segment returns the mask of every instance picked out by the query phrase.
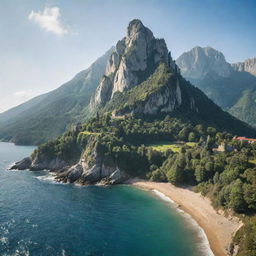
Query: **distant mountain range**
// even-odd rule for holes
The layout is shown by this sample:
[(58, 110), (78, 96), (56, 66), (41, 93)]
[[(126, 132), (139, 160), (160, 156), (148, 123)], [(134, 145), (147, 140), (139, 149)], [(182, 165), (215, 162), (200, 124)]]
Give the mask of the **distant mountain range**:
[(181, 73), (184, 77), (203, 91), (211, 99), (225, 110), (229, 111), (234, 116), (251, 125), (256, 127), (256, 113), (254, 110), (256, 107), (255, 98), (253, 97), (256, 93), (256, 79), (255, 75), (256, 65), (256, 59), (249, 59), (242, 63), (233, 64), (229, 64), (222, 53), (210, 47), (196, 47), (182, 54), (176, 61), (181, 71)]
[(252, 59), (247, 59), (243, 62), (240, 62), (232, 64), (232, 66), (235, 70), (239, 71), (243, 71), (251, 73), (251, 74), (256, 76), (256, 58), (250, 58)]

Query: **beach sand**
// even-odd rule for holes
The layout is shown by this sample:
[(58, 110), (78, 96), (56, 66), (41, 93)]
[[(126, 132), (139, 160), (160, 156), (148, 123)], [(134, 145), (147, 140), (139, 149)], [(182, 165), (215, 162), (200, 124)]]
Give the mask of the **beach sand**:
[(188, 188), (183, 188), (177, 187), (169, 183), (153, 182), (136, 179), (131, 179), (128, 183), (144, 189), (151, 190), (156, 190), (162, 193), (178, 204), (179, 208), (189, 214), (199, 225), (204, 231), (209, 241), (210, 246), (215, 256), (221, 256), (228, 255), (228, 249), (231, 242), (233, 236), (238, 229), (242, 226), (242, 222), (238, 218), (229, 216), (230, 217), (226, 217), (222, 214), (218, 212), (213, 208), (209, 199), (203, 196), (199, 193), (194, 192)]

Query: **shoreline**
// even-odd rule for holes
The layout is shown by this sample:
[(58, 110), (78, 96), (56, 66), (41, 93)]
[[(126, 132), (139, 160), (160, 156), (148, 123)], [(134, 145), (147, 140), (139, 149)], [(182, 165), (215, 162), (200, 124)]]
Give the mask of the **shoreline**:
[(199, 228), (205, 234), (209, 244), (211, 250), (215, 256), (228, 256), (228, 249), (232, 241), (232, 238), (236, 231), (242, 226), (242, 222), (236, 217), (231, 217), (233, 216), (226, 217), (222, 214), (218, 212), (213, 208), (209, 199), (205, 197), (203, 197), (200, 193), (196, 193), (186, 188), (175, 187), (175, 186), (169, 183), (153, 182), (144, 180), (136, 179), (131, 179), (126, 183), (135, 186), (139, 188), (148, 190), (154, 192), (158, 197), (160, 192), (162, 194), (166, 197), (169, 198), (170, 202), (174, 202), (177, 206), (177, 208), (183, 211), (187, 214), (198, 224)]

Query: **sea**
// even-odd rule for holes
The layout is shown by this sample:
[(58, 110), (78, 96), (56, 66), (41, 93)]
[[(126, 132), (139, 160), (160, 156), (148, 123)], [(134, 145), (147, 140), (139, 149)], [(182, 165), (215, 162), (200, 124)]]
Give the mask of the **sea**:
[(11, 171), (7, 169), (11, 164), (31, 154), (35, 148), (31, 146), (17, 146), (11, 143), (0, 142), (0, 256), (7, 256), (145, 256), (208, 256), (213, 255), (209, 247), (207, 239), (202, 229), (185, 213), (179, 210), (175, 204), (158, 191), (145, 191), (129, 185), (101, 186), (80, 186), (55, 182), (52, 174), (46, 171)]

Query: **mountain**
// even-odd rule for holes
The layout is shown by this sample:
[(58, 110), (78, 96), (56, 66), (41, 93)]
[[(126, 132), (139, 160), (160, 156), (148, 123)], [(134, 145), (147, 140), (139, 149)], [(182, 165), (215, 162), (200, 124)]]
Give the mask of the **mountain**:
[(32, 144), (37, 145), (57, 137), (73, 124), (84, 120), (87, 114), (86, 108), (90, 101), (91, 96), (95, 93), (95, 90), (99, 83), (100, 79), (104, 73), (106, 68), (107, 62), (113, 50), (112, 48), (97, 60), (87, 69), (77, 74), (73, 79), (54, 90), (48, 93), (39, 96), (32, 99), (27, 102), (0, 114), (0, 139), (6, 141), (11, 141), (17, 144)]
[(235, 70), (239, 71), (243, 71), (248, 72), (255, 76), (256, 76), (256, 58), (250, 58), (252, 59), (247, 59), (243, 62), (240, 62), (232, 64), (232, 66)]
[[(106, 72), (102, 77), (96, 90), (90, 101), (89, 110), (94, 116), (80, 125), (67, 131), (56, 139), (39, 146), (32, 155), (14, 164), (11, 169), (29, 169), (33, 171), (47, 169), (54, 172), (56, 180), (67, 183), (76, 183), (81, 185), (98, 184), (116, 184), (123, 183), (133, 177), (165, 182), (170, 182), (176, 185), (197, 185), (196, 189), (204, 195), (209, 195), (213, 201), (213, 206), (229, 211), (251, 215), (255, 213), (255, 168), (253, 150), (254, 145), (236, 140), (233, 135), (256, 136), (256, 130), (224, 111), (211, 100), (199, 89), (183, 78), (178, 67), (172, 59), (163, 39), (156, 39), (151, 31), (143, 25), (140, 20), (134, 20), (129, 23), (126, 37), (118, 42), (108, 61)], [(254, 226), (248, 221), (239, 231), (229, 249), (229, 255), (235, 255), (234, 251), (242, 251), (241, 255), (248, 255), (248, 251), (254, 253), (255, 235), (251, 236)], [(232, 70), (230, 66), (223, 63), (223, 55), (210, 53), (216, 61), (223, 64), (223, 69), (218, 69), (218, 63), (211, 72), (226, 78)], [(207, 74), (202, 68), (200, 74)], [(230, 147), (230, 152), (225, 149)]]
[[(204, 141), (209, 134), (215, 134), (217, 130), (225, 133), (229, 132), (235, 135), (255, 136), (256, 131), (244, 123), (225, 112), (208, 98), (202, 91), (192, 85), (182, 77), (178, 68), (172, 58), (163, 39), (156, 39), (151, 31), (143, 25), (140, 20), (134, 20), (129, 23), (126, 37), (118, 42), (108, 61), (106, 72), (101, 79), (95, 93), (90, 102), (90, 110), (95, 112), (93, 108), (98, 109), (94, 117), (83, 125), (70, 130), (60, 137), (41, 146), (31, 157), (17, 164), (14, 168), (46, 169), (59, 170), (65, 168), (65, 172), (61, 174), (61, 179), (74, 181), (78, 180), (82, 183), (98, 181), (105, 177), (109, 177), (118, 170), (127, 169), (127, 164), (121, 169), (120, 163), (107, 157), (113, 153), (114, 147), (122, 147), (127, 144), (136, 146), (149, 144), (165, 140), (188, 140), (188, 137), (193, 137), (192, 141), (200, 138)], [(121, 149), (114, 148), (119, 152)]]
[(163, 39), (156, 39), (151, 31), (143, 25), (141, 21), (134, 19), (129, 25), (127, 31), (127, 36), (117, 43), (115, 50), (112, 54), (108, 63), (106, 71), (96, 91), (95, 97), (91, 100), (91, 108), (93, 109), (97, 106), (103, 105), (111, 99), (112, 99), (115, 93), (126, 91), (146, 80), (156, 69), (161, 62), (166, 63), (170, 68), (174, 69), (176, 64), (172, 61), (165, 42)]
[(182, 54), (176, 61), (176, 62), (180, 69), (183, 76), (189, 79), (200, 80), (204, 78), (209, 74), (213, 74), (224, 78), (229, 77), (232, 71), (232, 68), (230, 64), (226, 62), (224, 55), (220, 52), (210, 47), (203, 48), (198, 46), (199, 47), (195, 47), (189, 51)]
[[(240, 100), (246, 92), (256, 89), (256, 78), (250, 73), (235, 67), (227, 62), (226, 61), (224, 55), (215, 49), (208, 47), (204, 48), (200, 47), (196, 47), (191, 50), (182, 54), (176, 61), (181, 71), (181, 73), (184, 77), (203, 91), (211, 99), (225, 110), (229, 111), (243, 121), (245, 121), (251, 125), (255, 125), (256, 121), (256, 115), (251, 114), (249, 119), (237, 109), (246, 99)], [(236, 111), (231, 111), (231, 109), (237, 104)], [(252, 103), (248, 102), (247, 105), (249, 109)], [(247, 111), (253, 113), (252, 109)], [(249, 100), (248, 96), (246, 100)]]
[[(173, 60), (164, 40), (155, 38), (152, 32), (142, 24), (141, 20), (134, 20), (129, 23), (126, 37), (117, 43), (108, 63), (106, 71), (91, 101), (90, 106), (92, 110), (101, 109), (101, 112), (112, 111), (112, 116), (137, 115), (143, 115), (160, 116), (168, 113), (173, 115), (188, 116), (190, 118), (202, 123), (213, 124), (219, 128), (238, 133), (249, 132), (250, 128), (224, 112), (210, 100), (199, 90), (183, 79), (177, 66)], [(231, 65), (225, 62), (224, 56), (210, 48), (200, 49), (193, 50), (192, 55), (199, 59), (205, 56), (209, 56), (211, 58), (205, 58), (205, 62), (212, 67), (212, 73), (225, 77), (229, 76), (233, 71)], [(198, 74), (192, 77), (195, 79), (203, 74), (207, 75), (200, 60), (196, 64), (191, 62), (191, 67), (198, 66)], [(187, 59), (193, 59), (188, 55)], [(180, 70), (184, 70), (181, 65)]]

